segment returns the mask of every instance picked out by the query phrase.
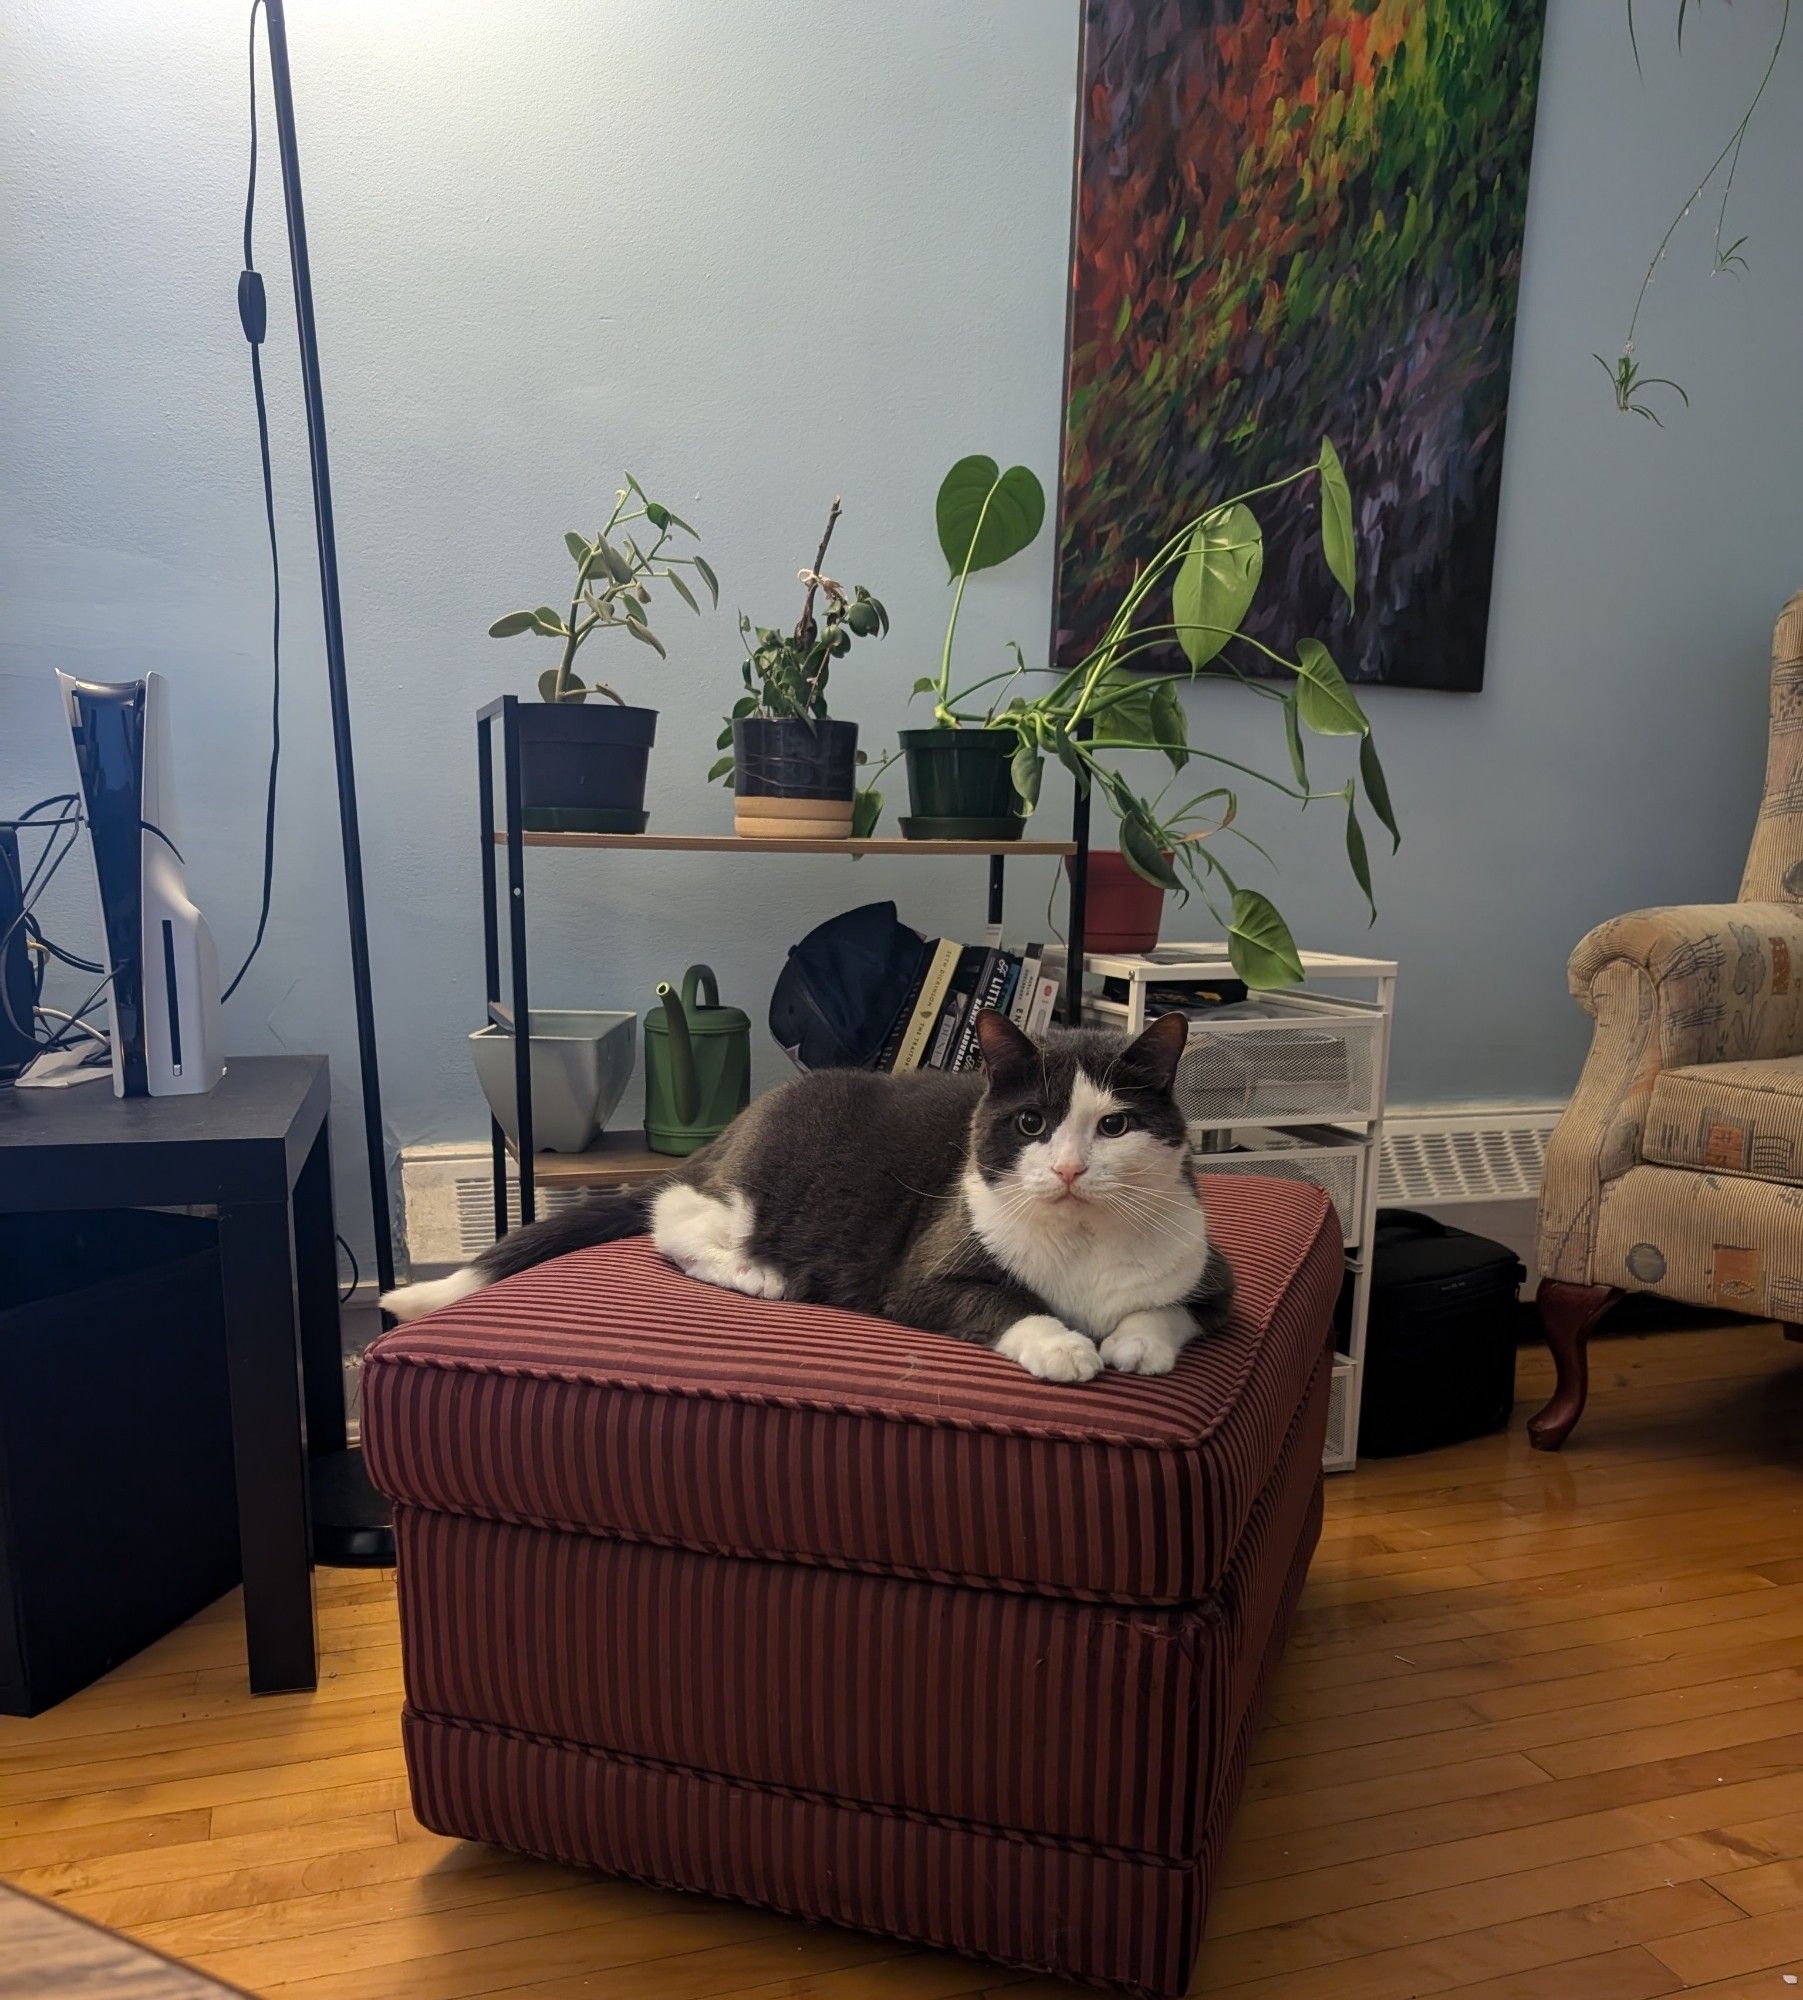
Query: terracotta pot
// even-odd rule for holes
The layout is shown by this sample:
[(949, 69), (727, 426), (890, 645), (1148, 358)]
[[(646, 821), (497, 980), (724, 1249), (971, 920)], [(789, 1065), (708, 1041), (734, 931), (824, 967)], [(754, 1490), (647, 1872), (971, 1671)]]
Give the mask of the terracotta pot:
[[(1092, 850), (1089, 855), (1084, 932), (1085, 950), (1129, 954), (1150, 952), (1158, 941), (1166, 890), (1141, 878), (1116, 850)], [(1075, 856), (1064, 859), (1067, 872), (1074, 872)]]

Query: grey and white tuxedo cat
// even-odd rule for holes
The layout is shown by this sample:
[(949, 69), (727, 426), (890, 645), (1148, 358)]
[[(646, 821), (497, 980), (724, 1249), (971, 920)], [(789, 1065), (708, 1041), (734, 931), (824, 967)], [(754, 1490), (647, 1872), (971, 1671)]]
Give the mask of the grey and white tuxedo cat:
[(754, 1296), (837, 1306), (990, 1345), (1038, 1378), (1085, 1382), (1105, 1367), (1142, 1374), (1167, 1373), (1186, 1340), (1226, 1315), (1232, 1276), (1209, 1236), (1186, 1161), (1185, 1127), (1171, 1090), (1188, 1023), (1179, 1013), (1163, 1016), (1134, 1041), (1096, 1031), (1054, 1033), (1038, 1046), (997, 1012), (978, 1019), (984, 1073), (818, 1071), (758, 1099), (721, 1137), (650, 1188), (604, 1195), (507, 1235), (461, 1272), (388, 1293), (382, 1303), (404, 1321), (572, 1249), (647, 1233), (663, 1256), (692, 1277)]

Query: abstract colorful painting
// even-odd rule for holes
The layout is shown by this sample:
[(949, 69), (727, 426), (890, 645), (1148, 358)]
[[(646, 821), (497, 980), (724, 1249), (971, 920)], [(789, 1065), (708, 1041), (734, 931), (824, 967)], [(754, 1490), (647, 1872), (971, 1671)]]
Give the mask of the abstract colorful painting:
[(1059, 560), (1059, 656), (1069, 659), (1098, 633), (1135, 564), (1206, 503), (1312, 461), (1323, 434), (1332, 437), (1352, 482), (1362, 588), (1356, 609), (1343, 603), (1321, 559), (1312, 490), (1259, 503), (1266, 527), (1265, 581), (1247, 630), (1274, 643), (1317, 634), (1351, 680), (1469, 691), (1481, 686), (1544, 0), (1085, 0)]

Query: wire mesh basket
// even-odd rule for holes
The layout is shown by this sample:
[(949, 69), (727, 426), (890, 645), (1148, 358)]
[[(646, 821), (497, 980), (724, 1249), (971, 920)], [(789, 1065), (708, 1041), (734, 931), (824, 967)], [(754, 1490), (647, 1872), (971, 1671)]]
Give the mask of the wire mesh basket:
[(1261, 1132), (1244, 1136), (1250, 1141), (1242, 1148), (1227, 1152), (1199, 1151), (1193, 1155), (1193, 1167), (1198, 1174), (1240, 1174), (1307, 1182), (1320, 1186), (1333, 1201), (1344, 1240), (1350, 1246), (1357, 1242), (1361, 1190), (1366, 1151), (1361, 1141), (1349, 1135), (1317, 1132), (1285, 1133)]
[(1382, 1017), (1374, 1013), (1315, 1010), (1269, 998), (1240, 1008), (1219, 1008), (1191, 1017), (1190, 1037), (1179, 1065), (1175, 1088), (1178, 1105), (1192, 1125), (1211, 1126), (1328, 1121), (1375, 1116)]

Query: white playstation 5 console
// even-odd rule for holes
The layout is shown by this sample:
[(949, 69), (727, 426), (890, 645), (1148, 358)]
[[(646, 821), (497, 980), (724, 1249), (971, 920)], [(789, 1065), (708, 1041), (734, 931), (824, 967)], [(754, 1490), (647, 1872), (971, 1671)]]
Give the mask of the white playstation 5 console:
[(88, 824), (104, 934), (115, 1096), (203, 1094), (223, 1075), (218, 958), (209, 927), (187, 893), (184, 868), (175, 844), (164, 678), (156, 673), (124, 683), (93, 683), (57, 673), (70, 725), (83, 812)]

